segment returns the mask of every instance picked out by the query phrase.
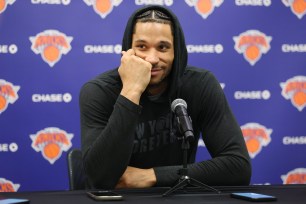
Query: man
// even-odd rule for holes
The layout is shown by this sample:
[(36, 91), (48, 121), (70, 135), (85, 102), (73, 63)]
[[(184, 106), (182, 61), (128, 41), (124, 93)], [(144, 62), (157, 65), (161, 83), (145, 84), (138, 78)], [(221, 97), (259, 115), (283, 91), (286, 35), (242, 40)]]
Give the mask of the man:
[[(187, 52), (183, 33), (176, 16), (168, 9), (158, 6), (148, 6), (134, 12), (128, 21), (124, 35), (122, 47), (122, 56), (119, 68), (103, 73), (83, 86), (80, 95), (82, 150), (85, 171), (88, 177), (88, 188), (141, 188), (155, 186), (173, 186), (179, 179), (178, 170), (182, 168), (183, 158), (183, 152), (181, 148), (180, 132), (175, 117), (170, 108), (172, 101), (178, 98), (185, 100), (188, 105), (188, 112), (192, 120), (194, 132), (194, 139), (190, 144), (190, 148), (188, 152), (188, 173), (190, 177), (209, 185), (245, 185), (249, 184), (251, 173), (251, 164), (242, 134), (225, 98), (223, 91), (213, 74), (206, 70), (187, 66)], [(198, 140), (201, 133), (207, 148), (213, 158), (209, 160), (195, 163), (195, 158)]]

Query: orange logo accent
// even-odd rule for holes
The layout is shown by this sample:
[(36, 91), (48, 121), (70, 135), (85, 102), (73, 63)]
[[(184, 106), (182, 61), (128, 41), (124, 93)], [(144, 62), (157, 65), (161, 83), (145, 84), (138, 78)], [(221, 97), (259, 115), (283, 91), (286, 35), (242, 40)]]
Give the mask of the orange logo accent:
[(32, 36), (29, 38), (32, 44), (31, 48), (34, 53), (37, 54), (41, 54), (42, 59), (52, 67), (61, 59), (62, 54), (66, 54), (71, 50), (71, 46), (70, 44), (73, 39), (73, 37), (69, 37), (62, 33), (56, 30), (46, 30), (40, 33), (39, 32), (36, 36)]
[(281, 89), (282, 87), (282, 91), (281, 93), (284, 98), (288, 100), (290, 99), (293, 106), (294, 106), (300, 111), (301, 111), (305, 108), (306, 104), (306, 76), (296, 76), (294, 77), (289, 79), (285, 82), (280, 83)]
[(61, 157), (63, 151), (68, 151), (71, 147), (72, 146), (71, 139), (73, 138), (73, 134), (69, 134), (65, 131), (55, 127), (50, 127), (35, 133), (37, 134), (29, 135), (32, 140), (32, 148), (37, 152), (41, 151), (44, 158), (50, 162), (52, 164)]
[(0, 178), (0, 192), (17, 192), (18, 188), (19, 190), (20, 185), (18, 184), (11, 183), (13, 182), (8, 180), (7, 180), (4, 178)]
[(103, 19), (107, 17), (106, 16), (112, 12), (114, 6), (119, 6), (121, 4), (122, 0), (84, 0), (85, 3), (89, 6), (93, 6), (95, 12), (103, 18)]
[(304, 0), (282, 0), (283, 4), (287, 7), (290, 7), (291, 11), (300, 19), (302, 19), (302, 18), (306, 13), (306, 1)]
[(257, 30), (249, 30), (247, 31), (242, 33), (238, 36), (234, 36), (233, 39), (235, 43), (234, 49), (240, 54), (243, 54), (244, 58), (253, 66), (258, 61), (259, 61), (263, 53), (266, 54), (270, 49), (270, 43), (273, 37), (267, 36), (263, 33)]
[(264, 126), (257, 123), (248, 123), (242, 126), (241, 127), (241, 128), (246, 144), (249, 154), (252, 159), (256, 157), (255, 156), (261, 152), (262, 148), (263, 147), (268, 145), (271, 141), (271, 136), (270, 136), (273, 130), (272, 129), (268, 129)]
[(289, 172), (285, 175), (282, 175), (281, 178), (283, 180), (283, 184), (306, 184), (306, 168), (297, 168)]
[(13, 84), (2, 79), (0, 79), (0, 114), (6, 110), (7, 108), (9, 103), (11, 104), (16, 103), (14, 102), (18, 99), (18, 95), (17, 92), (19, 91), (20, 87), (21, 86), (14, 86)]
[(6, 10), (7, 6), (7, 5), (11, 5), (17, 0), (0, 0), (0, 14), (4, 12)]
[(191, 7), (195, 7), (196, 12), (200, 15), (205, 19), (214, 12), (215, 7), (220, 7), (223, 2), (223, 0), (185, 0), (186, 3)]

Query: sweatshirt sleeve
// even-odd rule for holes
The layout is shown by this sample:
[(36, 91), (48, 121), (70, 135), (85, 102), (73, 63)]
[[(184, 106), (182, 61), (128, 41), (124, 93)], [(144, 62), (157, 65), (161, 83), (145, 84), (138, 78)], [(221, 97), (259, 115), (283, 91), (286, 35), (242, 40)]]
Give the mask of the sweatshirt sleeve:
[(84, 166), (88, 179), (89, 188), (113, 189), (124, 172), (129, 162), (132, 152), (134, 138), (134, 134), (141, 110), (141, 107), (133, 103), (124, 97), (113, 93), (109, 89), (94, 83), (87, 83), (82, 88), (80, 92), (79, 100), (81, 119), (81, 128), (82, 150)]
[[(188, 165), (188, 176), (208, 185), (248, 185), (251, 177), (251, 163), (243, 136), (240, 128), (229, 106), (222, 89), (219, 84), (219, 83), (209, 71), (202, 80), (197, 82), (203, 86), (200, 93), (195, 95), (200, 97), (196, 99), (200, 102), (190, 102), (194, 107), (200, 107), (192, 112), (192, 121), (196, 121), (194, 125), (194, 129), (200, 129), (205, 145), (211, 156), (211, 159), (194, 163)], [(171, 186), (179, 179), (178, 170), (182, 168), (181, 166), (167, 166), (154, 168), (157, 179), (157, 186)]]

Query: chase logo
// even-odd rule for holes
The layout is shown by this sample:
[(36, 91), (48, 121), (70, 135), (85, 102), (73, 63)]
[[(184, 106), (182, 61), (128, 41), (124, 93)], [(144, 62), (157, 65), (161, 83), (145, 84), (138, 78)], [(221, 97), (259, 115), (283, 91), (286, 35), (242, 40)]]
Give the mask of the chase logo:
[(14, 86), (13, 84), (2, 79), (0, 79), (0, 114), (6, 110), (7, 108), (9, 103), (11, 104), (16, 103), (14, 102), (18, 99), (18, 95), (17, 92), (19, 91), (20, 87), (21, 86)]
[(42, 32), (37, 34), (36, 36), (32, 36), (29, 38), (32, 44), (31, 48), (34, 53), (36, 54), (40, 54), (43, 60), (51, 67), (53, 67), (61, 58), (63, 54), (67, 54), (71, 49), (71, 45), (70, 44), (73, 39), (74, 38), (69, 36), (69, 37), (65, 34), (60, 32), (56, 30), (46, 30)]
[(271, 95), (270, 91), (268, 90), (265, 90), (261, 91), (235, 91), (234, 96), (234, 98), (237, 100), (246, 99), (257, 100), (255, 99), (262, 100), (266, 100), (270, 99)]
[(249, 154), (252, 159), (256, 157), (255, 156), (261, 152), (262, 148), (263, 147), (267, 146), (271, 141), (271, 134), (273, 130), (272, 129), (268, 129), (264, 126), (259, 124), (260, 123), (248, 123), (242, 126), (241, 127), (241, 128), (243, 135)]
[(223, 0), (185, 0), (185, 1), (190, 7), (194, 7), (197, 13), (205, 19), (215, 11), (213, 10), (217, 7), (220, 7), (223, 2)]
[(306, 184), (306, 168), (297, 168), (289, 172), (285, 175), (282, 175), (281, 178), (283, 180), (283, 184)]
[(306, 1), (304, 0), (282, 0), (283, 4), (287, 7), (290, 7), (291, 11), (300, 19), (306, 14)]
[(63, 94), (33, 94), (32, 97), (32, 101), (36, 103), (40, 103), (38, 102), (45, 103), (49, 102), (54, 103), (60, 103), (64, 102), (66, 103), (70, 103), (72, 99), (72, 95), (69, 93), (65, 93)]
[(30, 137), (32, 141), (32, 147), (36, 152), (40, 152), (41, 151), (43, 157), (52, 164), (54, 164), (61, 156), (63, 151), (67, 151), (66, 152), (70, 149), (72, 145), (71, 140), (73, 138), (73, 134), (69, 134), (65, 131), (55, 127), (49, 127), (39, 131), (35, 134), (30, 135)]
[(192, 45), (188, 44), (190, 45), (186, 45), (187, 51), (189, 53), (213, 53), (220, 54), (222, 53), (224, 49), (222, 44), (218, 44), (214, 45), (212, 44), (200, 45)]
[(20, 184), (15, 184), (11, 181), (7, 180), (4, 178), (0, 178), (0, 192), (17, 192), (20, 186)]
[(300, 111), (301, 111), (305, 108), (306, 104), (306, 76), (296, 76), (294, 77), (289, 79), (285, 82), (280, 83), (281, 89), (282, 87), (282, 91), (281, 93), (284, 98), (288, 100), (291, 100), (292, 105), (298, 109)]
[(85, 45), (84, 48), (84, 53), (89, 54), (107, 54), (107, 53), (111, 54), (115, 53), (116, 54), (121, 54), (122, 48), (121, 44), (117, 44), (115, 45)]
[(31, 3), (34, 4), (48, 4), (55, 5), (53, 4), (57, 5), (61, 5), (59, 4), (65, 5), (69, 5), (71, 2), (71, 0), (31, 0)]
[(94, 11), (104, 19), (107, 15), (111, 13), (114, 7), (115, 6), (119, 6), (122, 2), (122, 0), (84, 0), (85, 3), (89, 6), (93, 6)]
[(4, 12), (6, 10), (7, 6), (7, 5), (11, 5), (17, 0), (0, 0), (0, 14)]
[(166, 6), (171, 6), (173, 4), (173, 0), (135, 0), (135, 4), (138, 5), (148, 5), (152, 4)]
[(235, 0), (235, 4), (238, 6), (267, 6), (265, 7), (271, 6), (272, 2), (272, 0)]
[(257, 30), (249, 30), (242, 33), (238, 36), (234, 36), (233, 39), (235, 43), (234, 49), (240, 54), (243, 54), (244, 58), (253, 66), (256, 62), (260, 60), (262, 54), (266, 54), (270, 49), (270, 43), (272, 39), (272, 37), (271, 36), (267, 36), (263, 33)]

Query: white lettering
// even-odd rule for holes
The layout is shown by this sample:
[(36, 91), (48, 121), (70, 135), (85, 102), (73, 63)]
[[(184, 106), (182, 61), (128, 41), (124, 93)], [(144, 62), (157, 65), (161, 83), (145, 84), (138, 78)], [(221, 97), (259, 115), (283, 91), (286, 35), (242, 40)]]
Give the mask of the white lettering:
[(14, 143), (6, 144), (8, 143), (0, 144), (0, 152), (16, 152), (18, 150), (18, 146), (17, 144), (13, 142)]
[(0, 45), (0, 55), (1, 53), (6, 54), (13, 54), (17, 53), (18, 49), (17, 45), (13, 44), (9, 45)]
[(271, 95), (270, 91), (266, 90), (262, 91), (236, 91), (234, 94), (234, 98), (238, 100), (243, 99), (261, 99), (268, 100), (271, 96)]
[(36, 103), (41, 102), (63, 102), (67, 103), (71, 102), (72, 98), (72, 95), (70, 93), (67, 93), (63, 94), (33, 94), (32, 97), (32, 101)]
[(0, 152), (8, 152), (8, 144), (0, 144)]
[(286, 145), (305, 145), (306, 143), (306, 136), (285, 136), (283, 139), (283, 144)]
[(219, 54), (223, 52), (223, 46), (220, 44), (216, 44), (218, 45), (188, 45), (186, 46), (188, 54), (189, 53), (215, 53)]
[(11, 54), (15, 54), (18, 50), (18, 49), (17, 45), (13, 44), (9, 46), (9, 51)]
[(238, 6), (265, 6), (267, 7), (271, 5), (272, 3), (272, 1), (270, 0), (235, 0), (235, 4)]
[(62, 0), (62, 4), (65, 5), (69, 5), (70, 4), (70, 0)]
[(63, 101), (67, 103), (71, 102), (72, 98), (72, 95), (68, 93), (65, 93), (62, 98), (63, 98)]
[(31, 0), (31, 3), (34, 4), (56, 4), (60, 5), (58, 4), (69, 5), (71, 2), (71, 0)]
[(266, 90), (264, 90), (264, 92), (263, 90), (261, 94), (262, 98), (262, 99), (267, 100), (271, 97), (271, 95), (270, 91)]
[(306, 52), (306, 44), (283, 44), (282, 47), (282, 52), (288, 53), (289, 52)]
[(215, 47), (215, 52), (219, 54), (223, 52), (223, 46), (221, 44), (217, 44)]
[(9, 146), (9, 150), (12, 152), (16, 152), (18, 149), (18, 145), (15, 143), (11, 143)]
[(84, 52), (88, 54), (92, 54), (103, 53), (101, 54), (112, 53), (121, 54), (122, 46), (118, 44), (116, 45), (85, 45), (84, 48)]
[(8, 53), (8, 45), (0, 45), (0, 53)]
[(115, 44), (114, 50), (116, 54), (121, 54), (122, 48), (122, 46), (118, 44), (116, 46)]
[(173, 4), (173, 0), (164, 0), (165, 5), (167, 6), (171, 6)]
[(173, 0), (135, 0), (135, 4), (138, 5), (146, 5), (153, 4), (162, 5), (171, 6), (173, 4)]
[(270, 185), (272, 184), (267, 182), (265, 183), (255, 183), (251, 185)]

